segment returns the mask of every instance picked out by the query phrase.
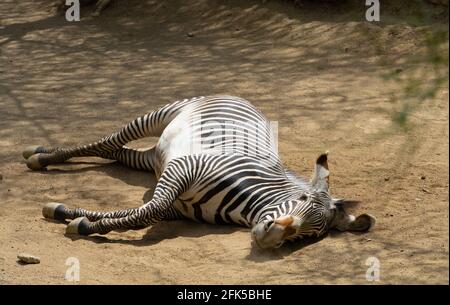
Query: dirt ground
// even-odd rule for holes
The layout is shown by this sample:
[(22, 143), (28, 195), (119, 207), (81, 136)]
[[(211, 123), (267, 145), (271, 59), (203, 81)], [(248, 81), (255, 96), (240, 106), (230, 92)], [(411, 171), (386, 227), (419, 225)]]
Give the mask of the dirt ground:
[[(393, 68), (406, 74), (413, 68), (407, 61), (417, 53), (420, 27), (409, 26), (400, 16), (382, 14), (382, 24), (363, 22), (364, 8), (349, 10), (338, 5), (307, 3), (297, 7), (286, 1), (137, 1), (118, 1), (96, 18), (89, 17), (90, 8), (82, 9), (82, 21), (70, 23), (50, 11), (50, 1), (2, 0), (0, 8), (0, 284), (65, 284), (66, 258), (75, 257), (80, 261), (80, 283), (213, 284), (301, 284), (305, 283), (366, 284), (367, 258), (374, 257), (380, 261), (380, 284), (449, 283), (448, 136), (448, 86), (443, 86), (435, 97), (411, 113), (411, 126), (405, 132), (392, 123), (391, 114), (396, 105), (390, 98), (402, 90), (401, 83), (387, 81), (382, 75)], [(362, 200), (353, 213), (369, 212), (378, 219), (374, 230), (366, 234), (332, 233), (319, 240), (294, 243), (269, 252), (251, 249), (249, 229), (230, 226), (215, 226), (184, 221), (160, 223), (149, 229), (88, 237), (65, 237), (65, 225), (43, 219), (40, 209), (48, 201), (62, 202), (69, 206), (98, 210), (112, 210), (138, 206), (150, 198), (156, 180), (151, 173), (137, 171), (100, 159), (80, 159), (68, 164), (51, 166), (45, 171), (32, 172), (25, 165), (20, 152), (27, 145), (68, 146), (91, 142), (109, 134), (137, 116), (179, 98), (223, 93), (241, 96), (251, 101), (279, 125), (279, 152), (284, 163), (299, 174), (310, 177), (315, 155), (330, 150), (331, 190), (335, 197)], [(40, 265), (20, 265), (16, 257), (22, 251), (41, 257)], [(155, 139), (148, 139), (135, 145), (151, 146)]]

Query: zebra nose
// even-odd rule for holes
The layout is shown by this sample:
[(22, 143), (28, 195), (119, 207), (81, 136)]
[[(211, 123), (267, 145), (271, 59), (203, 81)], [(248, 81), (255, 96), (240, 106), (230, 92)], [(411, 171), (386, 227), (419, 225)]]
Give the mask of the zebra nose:
[(287, 215), (280, 217), (275, 220), (275, 223), (283, 226), (286, 227), (290, 225), (294, 222), (294, 218), (290, 215)]

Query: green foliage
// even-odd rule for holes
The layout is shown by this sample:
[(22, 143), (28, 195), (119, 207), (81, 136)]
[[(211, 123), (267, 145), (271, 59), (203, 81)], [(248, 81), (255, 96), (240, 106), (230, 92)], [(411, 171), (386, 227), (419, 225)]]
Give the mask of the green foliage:
[(399, 108), (391, 115), (394, 122), (404, 129), (407, 129), (409, 120), (411, 113), (426, 102), (434, 99), (439, 91), (446, 85), (448, 89), (448, 67), (449, 63), (448, 46), (449, 33), (448, 32), (448, 22), (444, 25), (433, 22), (435, 16), (429, 6), (425, 5), (422, 0), (411, 1), (411, 5), (415, 5), (415, 13), (410, 17), (411, 25), (418, 24), (425, 28), (420, 39), (422, 43), (417, 46), (418, 52), (407, 61), (408, 67), (414, 67), (407, 73), (400, 69), (396, 69), (387, 75), (387, 80), (397, 82), (402, 88), (400, 92), (396, 92), (392, 97), (392, 102), (398, 104)]

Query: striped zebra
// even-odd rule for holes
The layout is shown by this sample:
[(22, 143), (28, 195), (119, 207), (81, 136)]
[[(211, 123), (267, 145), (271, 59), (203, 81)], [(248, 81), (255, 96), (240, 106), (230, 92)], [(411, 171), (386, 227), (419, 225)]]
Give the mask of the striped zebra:
[[(271, 124), (261, 112), (245, 99), (232, 96), (208, 96), (177, 101), (134, 120), (117, 132), (94, 143), (73, 148), (45, 148), (41, 146), (28, 147), (23, 153), (27, 166), (34, 171), (52, 164), (63, 162), (74, 157), (94, 156), (116, 160), (135, 169), (154, 171), (158, 180), (152, 199), (143, 205), (136, 208), (107, 212), (91, 211), (79, 208), (71, 209), (60, 203), (47, 203), (43, 209), (43, 217), (59, 220), (71, 219), (65, 231), (70, 234), (90, 235), (95, 233), (104, 234), (114, 230), (142, 229), (164, 220), (187, 219), (214, 224), (236, 224), (253, 228), (251, 234), (253, 243), (262, 248), (280, 247), (284, 241), (310, 236), (321, 236), (331, 229), (362, 231), (370, 230), (376, 220), (366, 213), (356, 217), (345, 212), (344, 205), (350, 201), (332, 198), (329, 191), (327, 154), (320, 155), (317, 159), (312, 179), (308, 180), (298, 176), (284, 167), (279, 159), (276, 142)], [(127, 143), (145, 137), (159, 137), (157, 144), (149, 150), (139, 150), (127, 147)]]

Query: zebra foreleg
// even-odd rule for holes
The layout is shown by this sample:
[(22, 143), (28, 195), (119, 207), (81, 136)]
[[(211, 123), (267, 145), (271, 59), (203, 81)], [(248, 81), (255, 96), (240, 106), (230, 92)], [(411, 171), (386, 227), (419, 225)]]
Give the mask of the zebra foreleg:
[(141, 229), (163, 220), (180, 218), (180, 213), (174, 209), (173, 204), (180, 194), (184, 193), (190, 187), (191, 183), (197, 179), (196, 175), (201, 174), (191, 167), (193, 164), (197, 164), (201, 161), (199, 156), (190, 156), (172, 160), (162, 174), (155, 189), (152, 199), (144, 205), (138, 208), (106, 213), (98, 212), (92, 212), (80, 209), (70, 210), (61, 205), (56, 204), (44, 206), (43, 213), (46, 218), (60, 219), (75, 218), (67, 227), (66, 233), (71, 234), (90, 235), (96, 233), (105, 234), (113, 230), (118, 230)]
[(66, 229), (66, 234), (70, 234), (89, 235), (97, 233), (100, 234), (106, 234), (111, 231), (116, 230), (122, 231), (131, 229), (135, 230), (142, 229), (165, 219), (166, 210), (164, 206), (160, 206), (154, 203), (137, 209), (127, 216), (118, 218), (104, 218), (92, 222), (86, 217), (80, 217), (75, 219), (69, 223)]
[[(137, 211), (140, 208), (133, 208), (109, 212), (92, 211), (79, 208), (72, 209), (66, 207), (63, 203), (50, 202), (45, 205), (42, 211), (43, 216), (48, 219), (52, 219), (57, 220), (64, 221), (68, 219), (72, 220), (78, 218), (83, 217), (87, 218), (91, 222), (97, 221), (104, 218), (122, 218), (130, 215)], [(165, 216), (164, 220), (174, 220), (183, 219), (182, 214), (176, 210), (173, 206), (170, 206)]]

